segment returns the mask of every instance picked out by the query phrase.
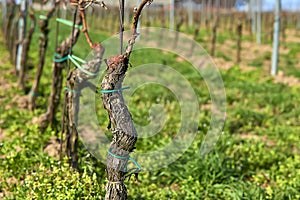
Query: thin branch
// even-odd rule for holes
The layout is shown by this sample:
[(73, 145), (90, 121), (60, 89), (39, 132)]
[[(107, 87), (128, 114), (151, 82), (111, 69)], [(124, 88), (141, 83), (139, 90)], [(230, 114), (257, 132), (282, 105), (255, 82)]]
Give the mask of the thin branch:
[(123, 41), (124, 25), (124, 11), (125, 7), (124, 9), (125, 0), (119, 0), (120, 8), (119, 6), (120, 12), (120, 54), (124, 53), (123, 52)]
[(93, 49), (101, 45), (98, 43), (93, 43), (89, 35), (88, 31), (88, 27), (87, 27), (85, 11), (87, 8), (93, 4), (97, 4), (106, 9), (106, 10), (108, 9), (104, 2), (103, 1), (93, 0), (71, 0), (70, 3), (72, 5), (77, 7), (80, 13), (80, 15), (82, 19), (82, 23), (83, 27), (82, 32), (83, 32), (90, 47)]
[(88, 33), (87, 25), (86, 22), (85, 11), (80, 9), (79, 7), (81, 17), (83, 22), (82, 25), (83, 23), (83, 27), (82, 31), (84, 34), (89, 45), (92, 49), (97, 46), (98, 46), (98, 44), (94, 44), (91, 39)]
[(131, 53), (137, 37), (138, 37), (137, 28), (140, 16), (145, 5), (148, 4), (150, 4), (154, 1), (152, 0), (143, 0), (140, 5), (135, 12), (134, 19), (133, 17), (132, 34), (131, 38), (128, 42), (128, 45), (126, 49), (125, 55), (123, 55), (129, 59)]

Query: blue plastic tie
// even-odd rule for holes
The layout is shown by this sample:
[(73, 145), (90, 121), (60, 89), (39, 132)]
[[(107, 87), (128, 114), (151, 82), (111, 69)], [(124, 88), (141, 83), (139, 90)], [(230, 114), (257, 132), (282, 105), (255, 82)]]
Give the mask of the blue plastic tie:
[(73, 62), (75, 66), (83, 72), (87, 74), (88, 75), (92, 76), (96, 76), (99, 74), (97, 73), (93, 73), (88, 71), (81, 67), (81, 65), (76, 61), (78, 61), (85, 64), (87, 62), (82, 59), (76, 56), (72, 55), (68, 55), (68, 58)]
[(39, 15), (39, 18), (43, 20), (46, 20), (47, 18), (47, 16), (43, 15)]
[[(65, 19), (60, 18), (56, 18), (56, 21), (66, 25), (69, 26), (73, 27), (71, 26), (73, 26), (73, 22)], [(75, 28), (82, 29), (82, 25), (75, 25)]]
[(74, 90), (69, 89), (71, 88), (65, 87), (64, 87), (64, 90), (69, 92), (76, 93), (80, 91)]
[(79, 61), (83, 63), (86, 63), (86, 61), (74, 55), (71, 55), (74, 59)]
[(68, 56), (63, 57), (60, 55), (56, 53), (54, 53), (53, 60), (53, 62), (60, 63), (66, 61), (68, 58)]
[(37, 95), (37, 94), (32, 91), (30, 91), (31, 98), (38, 96)]
[(130, 87), (128, 86), (126, 87), (112, 90), (101, 90), (101, 93), (104, 94), (112, 93), (117, 92), (122, 92), (123, 90), (130, 89)]
[(141, 167), (134, 158), (130, 157), (130, 155), (124, 156), (119, 156), (114, 154), (108, 150), (109, 151), (107, 151), (109, 155), (115, 158), (123, 160), (127, 161), (126, 162), (126, 164), (124, 168), (125, 173), (127, 170), (127, 165), (126, 167), (128, 160), (132, 161), (135, 166), (136, 166), (139, 171), (143, 169)]

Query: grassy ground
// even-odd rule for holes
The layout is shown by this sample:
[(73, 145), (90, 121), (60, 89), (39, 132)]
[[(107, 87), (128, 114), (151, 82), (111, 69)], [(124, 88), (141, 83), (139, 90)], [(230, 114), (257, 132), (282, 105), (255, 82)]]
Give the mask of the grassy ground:
[[(230, 69), (221, 70), (227, 94), (227, 120), (224, 128), (224, 132), (213, 151), (202, 159), (199, 155), (199, 149), (203, 138), (207, 131), (212, 112), (203, 105), (210, 105), (210, 96), (204, 83), (187, 70), (188, 63), (175, 63), (173, 56), (161, 56), (159, 52), (149, 52), (137, 52), (132, 59), (133, 67), (146, 61), (141, 59), (148, 55), (155, 56), (163, 63), (170, 65), (184, 73), (201, 97), (199, 104), (202, 108), (198, 128), (199, 132), (189, 149), (177, 160), (165, 168), (156, 171), (140, 173), (138, 182), (132, 179), (126, 182), (129, 194), (129, 199), (279, 199), (300, 199), (300, 151), (299, 147), (300, 137), (300, 108), (299, 104), (300, 94), (300, 85), (289, 86), (281, 83), (274, 83), (273, 79), (265, 75), (265, 70), (257, 64), (254, 69), (245, 71), (242, 66), (236, 66), (229, 60)], [(84, 146), (80, 145), (79, 172), (75, 172), (69, 168), (66, 160), (60, 161), (44, 152), (47, 146), (58, 134), (49, 128), (41, 134), (36, 124), (32, 123), (34, 117), (44, 113), (47, 99), (51, 74), (51, 60), (54, 49), (54, 41), (50, 42), (49, 47), (47, 61), (39, 94), (38, 109), (32, 113), (27, 110), (19, 109), (14, 100), (25, 94), (16, 87), (16, 78), (13, 72), (13, 67), (7, 58), (8, 52), (4, 45), (1, 35), (0, 44), (0, 74), (0, 104), (0, 199), (98, 199), (105, 194), (105, 166), (91, 156)], [(141, 140), (137, 143), (137, 153), (152, 150), (168, 143), (176, 126), (179, 103), (164, 90), (158, 91), (154, 88), (146, 88), (132, 100), (130, 108), (134, 120), (142, 124), (147, 122), (145, 115), (158, 95), (166, 110), (175, 117), (169, 119), (167, 128), (163, 129), (157, 136)], [(84, 57), (87, 48), (82, 39), (74, 52)], [(288, 55), (295, 62), (296, 47), (288, 43), (289, 54), (280, 56), (286, 60)], [(31, 53), (32, 63), (37, 63), (36, 44)], [(98, 116), (105, 122), (105, 111), (101, 111)], [(227, 58), (233, 54), (225, 50), (221, 50)], [(34, 69), (29, 75), (28, 80), (32, 80)], [(269, 55), (263, 55), (263, 60), (269, 60)], [(297, 76), (296, 70), (287, 72)], [(99, 40), (103, 40), (107, 35), (100, 35)], [(223, 63), (227, 60), (219, 53)], [(91, 37), (98, 37), (97, 31)], [(52, 31), (50, 37), (54, 37)]]

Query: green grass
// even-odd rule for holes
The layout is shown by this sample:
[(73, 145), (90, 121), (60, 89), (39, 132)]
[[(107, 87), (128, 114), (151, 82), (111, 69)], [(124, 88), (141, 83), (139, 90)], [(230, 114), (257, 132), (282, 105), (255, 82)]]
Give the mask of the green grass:
[(222, 58), (226, 61), (231, 61), (232, 59), (224, 54), (222, 51), (217, 51), (217, 52), (216, 56)]
[[(162, 169), (149, 172), (141, 172), (138, 181), (132, 179), (126, 182), (130, 199), (277, 199), (300, 199), (300, 165), (299, 146), (300, 138), (299, 134), (300, 108), (299, 104), (300, 92), (300, 86), (288, 87), (282, 84), (274, 84), (271, 78), (261, 79), (261, 70), (242, 72), (240, 68), (236, 66), (222, 73), (227, 95), (227, 119), (223, 133), (212, 152), (203, 158), (199, 158), (201, 142), (207, 132), (211, 114), (211, 110), (201, 110), (198, 128), (199, 132), (194, 141), (188, 149), (179, 159)], [(51, 137), (58, 134), (49, 128), (42, 134), (36, 125), (29, 123), (33, 117), (45, 112), (45, 105), (50, 92), (49, 88), (51, 73), (51, 60), (54, 50), (55, 41), (51, 41), (48, 48), (46, 64), (41, 84), (40, 92), (44, 98), (39, 98), (37, 110), (33, 113), (26, 110), (21, 110), (10, 100), (17, 95), (24, 95), (19, 89), (14, 87), (8, 90), (0, 90), (1, 102), (0, 112), (1, 120), (0, 127), (5, 133), (5, 139), (0, 142), (0, 195), (6, 194), (3, 199), (97, 199), (105, 194), (105, 166), (90, 155), (82, 143), (80, 144), (79, 161), (79, 172), (75, 172), (70, 168), (65, 160), (59, 161), (42, 152)], [(129, 108), (136, 123), (144, 125), (148, 123), (148, 112), (153, 103), (162, 103), (166, 112), (171, 116), (168, 120), (164, 129), (156, 136), (138, 141), (136, 152), (144, 152), (162, 147), (169, 143), (178, 125), (180, 106), (175, 98), (168, 90), (158, 87), (145, 86), (133, 96), (129, 103)], [(159, 51), (150, 49), (134, 52), (131, 60), (133, 68), (142, 64), (151, 62), (154, 57), (157, 62), (171, 66), (186, 77), (192, 85), (199, 96), (199, 105), (208, 104), (210, 100), (208, 89), (203, 81), (187, 62), (177, 62), (175, 56), (171, 54), (163, 54)], [(7, 72), (14, 67), (6, 60), (1, 66), (0, 70), (10, 85), (17, 81), (15, 75)], [(84, 58), (89, 50), (82, 36), (74, 50), (77, 55)], [(107, 122), (107, 116), (101, 105), (100, 98), (98, 115), (99, 121)], [(92, 38), (102, 41), (108, 36), (92, 30)], [(35, 42), (30, 55), (35, 64), (37, 61), (37, 42)], [(0, 55), (8, 55), (1, 39)], [(70, 29), (62, 29), (61, 40)], [(50, 34), (50, 38), (54, 38), (54, 29)], [(37, 41), (38, 33), (36, 33), (33, 41)], [(34, 70), (29, 72), (33, 76)], [(169, 77), (162, 72), (162, 76)], [(266, 54), (263, 59), (268, 59)]]
[[(287, 55), (282, 55), (280, 56), (280, 60), (282, 61), (279, 67), (280, 70), (284, 71), (287, 75), (294, 76), (299, 78), (300, 76), (300, 68), (298, 56), (300, 53), (299, 48), (299, 44), (297, 43), (287, 43), (285, 47), (289, 50)], [(295, 66), (298, 65), (297, 67)]]

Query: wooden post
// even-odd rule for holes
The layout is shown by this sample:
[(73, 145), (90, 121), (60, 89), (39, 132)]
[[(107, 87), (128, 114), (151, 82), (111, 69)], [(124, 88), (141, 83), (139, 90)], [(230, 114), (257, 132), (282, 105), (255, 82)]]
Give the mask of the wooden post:
[(236, 62), (239, 64), (241, 61), (241, 51), (242, 47), (241, 49), (242, 34), (242, 22), (239, 18), (237, 26), (238, 39), (237, 42), (237, 58)]
[[(8, 45), (10, 52), (11, 59), (14, 64), (16, 60), (16, 56), (18, 41), (18, 18), (16, 17), (14, 17), (12, 24), (10, 27), (8, 36), (7, 37), (9, 41), (8, 40)], [(17, 74), (17, 71), (14, 72)]]
[(282, 13), (281, 18), (281, 26), (280, 24), (281, 28), (281, 38), (283, 47), (286, 48), (286, 36), (287, 20), (287, 13)]
[(175, 4), (174, 0), (170, 0), (170, 24), (169, 26), (171, 30), (174, 30), (175, 25), (174, 27), (175, 21), (174, 19), (175, 15)]
[(12, 41), (9, 39), (12, 37), (11, 33), (11, 29), (15, 28), (14, 27), (14, 19), (16, 11), (16, 7), (17, 7), (14, 1), (11, 1), (10, 4), (8, 13), (7, 20), (5, 20), (4, 28), (5, 42), (7, 46), (8, 46), (11, 51), (12, 49), (12, 45), (11, 47), (9, 46)]
[(62, 19), (66, 19), (67, 17), (67, 10), (63, 8), (62, 10), (61, 8), (61, 17)]
[(247, 28), (250, 38), (251, 42), (253, 40), (252, 27), (252, 20), (253, 19), (249, 18), (247, 20)]
[(24, 84), (25, 73), (27, 70), (26, 66), (26, 62), (28, 58), (28, 54), (30, 47), (31, 42), (34, 31), (35, 31), (36, 23), (35, 13), (34, 12), (32, 8), (29, 13), (30, 18), (32, 23), (31, 24), (30, 28), (23, 42), (23, 48), (21, 62), (19, 73), (18, 85), (21, 87), (24, 92), (25, 92), (25, 82)]
[(216, 19), (215, 19), (212, 31), (212, 34), (211, 47), (210, 55), (213, 56), (215, 55), (215, 47), (217, 34), (218, 22), (219, 18), (220, 17), (216, 16)]
[[(269, 30), (269, 35), (268, 33), (270, 41), (273, 41), (274, 35), (274, 25), (272, 26), (268, 26), (270, 27)], [(275, 23), (275, 19), (273, 15), (271, 16), (270, 16), (269, 20), (270, 18), (270, 23), (273, 24)]]
[(27, 0), (23, 0), (21, 1), (20, 12), (20, 16), (18, 24), (18, 40), (17, 49), (16, 60), (15, 64), (16, 72), (19, 72), (21, 67), (21, 63), (23, 48), (23, 41), (25, 37), (26, 31), (26, 26), (27, 8), (28, 4)]
[(193, 7), (191, 6), (193, 6), (192, 2), (193, 4), (192, 0), (189, 0), (188, 3), (189, 4), (188, 7), (188, 25), (190, 29), (193, 25)]
[(257, 42), (256, 40), (257, 44), (261, 44), (261, 29), (262, 25), (261, 20), (262, 22), (262, 0), (257, 0), (257, 9), (258, 7), (257, 12), (257, 38), (256, 36)]
[(255, 34), (256, 30), (256, 22), (255, 11), (256, 13), (255, 4), (255, 0), (250, 0), (250, 5), (251, 15), (252, 21), (251, 19), (252, 23), (252, 33)]
[(206, 0), (203, 0), (201, 6), (201, 23), (203, 28), (206, 24), (206, 14), (207, 10), (206, 5)]
[(191, 50), (190, 51), (190, 55), (188, 56), (192, 56), (193, 54), (193, 53), (195, 46), (197, 38), (199, 34), (200, 26), (200, 22), (198, 22), (199, 25), (195, 28), (194, 33), (194, 37), (193, 35), (194, 42), (192, 42)]
[(178, 48), (177, 47), (178, 40), (180, 28), (183, 24), (184, 22), (184, 13), (182, 12), (180, 16), (179, 22), (176, 24), (176, 32), (174, 42), (174, 49)]
[(167, 24), (166, 26), (165, 12), (164, 8), (162, 7), (159, 12), (159, 16), (160, 20), (159, 18), (161, 25), (161, 27), (166, 28)]
[(208, 0), (207, 5), (207, 14), (206, 12), (207, 16), (207, 18), (210, 22), (212, 18), (212, 0)]
[(263, 13), (262, 18), (262, 25), (263, 23), (262, 28), (263, 35), (262, 39), (263, 39), (262, 43), (266, 44), (267, 43), (268, 35), (269, 24), (268, 23), (268, 13)]
[(296, 27), (297, 31), (298, 32), (300, 28), (300, 6), (298, 9), (297, 19), (297, 23)]
[(280, 39), (280, 18), (281, 4), (281, 0), (276, 0), (275, 14), (274, 29), (273, 47), (272, 63), (271, 74), (272, 75), (276, 75), (278, 70), (279, 51)]
[(234, 26), (235, 28), (234, 24), (235, 14), (233, 11), (231, 14), (230, 12), (230, 19), (229, 28), (229, 32), (231, 35), (232, 37), (234, 34)]
[(2, 31), (4, 32), (5, 23), (6, 19), (7, 15), (6, 17), (7, 13), (7, 4), (6, 0), (3, 0), (1, 1), (2, 5)]
[[(142, 21), (138, 21), (137, 28), (137, 32), (140, 32), (141, 22)], [(142, 0), (137, 0), (136, 6), (137, 8), (140, 4)], [(139, 37), (139, 35), (137, 38), (138, 41)], [(119, 53), (122, 54), (122, 53), (123, 52)], [(165, 18), (164, 16), (163, 18)], [(124, 1), (125, 0), (123, 0), (123, 1)], [(124, 31), (124, 30), (123, 29), (123, 31)]]

